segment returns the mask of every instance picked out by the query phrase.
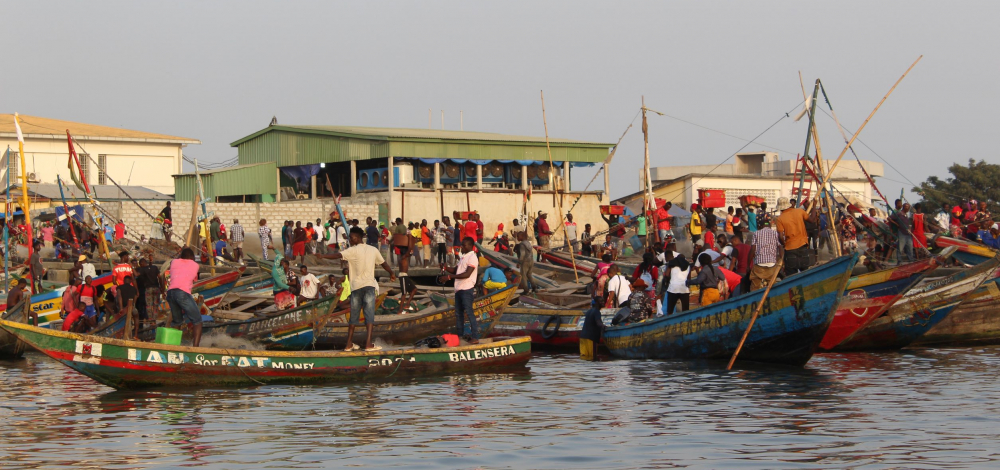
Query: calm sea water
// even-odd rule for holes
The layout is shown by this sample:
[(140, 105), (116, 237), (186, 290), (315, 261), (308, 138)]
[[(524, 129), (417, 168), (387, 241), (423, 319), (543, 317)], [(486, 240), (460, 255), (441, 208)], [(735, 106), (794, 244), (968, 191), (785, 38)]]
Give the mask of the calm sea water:
[(154, 467), (253, 468), (408, 467), (421, 468), (659, 468), (676, 466), (765, 468), (872, 467), (943, 468), (1000, 467), (1000, 348), (972, 348), (816, 356), (805, 369), (759, 366), (728, 372), (718, 363), (607, 360), (595, 363), (582, 362), (572, 355), (537, 354), (526, 373), (457, 376), (398, 383), (321, 386), (268, 386), (259, 388), (114, 392), (34, 352), (19, 362), (0, 362), (0, 468), (150, 468)]

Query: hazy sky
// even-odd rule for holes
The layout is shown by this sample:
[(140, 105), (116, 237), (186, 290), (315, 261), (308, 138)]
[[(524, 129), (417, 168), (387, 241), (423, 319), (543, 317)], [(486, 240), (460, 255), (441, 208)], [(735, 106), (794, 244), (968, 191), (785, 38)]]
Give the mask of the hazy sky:
[[(444, 108), (446, 129), (459, 129), (459, 110), (464, 110), (464, 129), (543, 136), (539, 90), (545, 91), (550, 136), (614, 143), (635, 116), (643, 94), (648, 106), (685, 120), (743, 138), (753, 138), (802, 101), (797, 72), (801, 70), (808, 85), (821, 77), (844, 126), (854, 130), (916, 57), (926, 55), (861, 134), (861, 139), (903, 174), (887, 166), (879, 187), (889, 196), (909, 187), (931, 175), (946, 176), (947, 165), (973, 158), (995, 162), (996, 119), (1000, 2), (800, 2), (353, 2), (2, 2), (0, 15), (4, 20), (4, 70), (0, 77), (0, 112), (13, 112), (197, 138), (204, 142), (185, 151), (202, 161), (225, 161), (237, 153), (227, 144), (266, 126), (274, 115), (284, 124), (427, 127), (427, 108), (433, 108), (435, 129)], [(651, 117), (651, 157), (655, 166), (719, 163), (747, 142), (664, 117)], [(635, 192), (642, 161), (642, 135), (637, 121), (617, 152), (611, 172), (614, 197)], [(785, 119), (746, 150), (779, 149), (783, 159), (803, 150), (806, 123)], [(818, 123), (825, 156), (834, 158), (844, 146), (832, 120), (822, 115)], [(574, 170), (574, 189), (582, 189), (594, 171)], [(855, 145), (862, 159), (881, 160), (865, 147)]]

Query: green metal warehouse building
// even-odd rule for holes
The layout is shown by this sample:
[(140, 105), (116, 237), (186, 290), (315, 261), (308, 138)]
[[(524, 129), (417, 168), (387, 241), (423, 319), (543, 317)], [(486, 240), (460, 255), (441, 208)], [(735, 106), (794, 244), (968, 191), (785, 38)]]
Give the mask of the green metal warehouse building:
[[(614, 144), (550, 139), (552, 166), (547, 152), (545, 138), (464, 131), (333, 126), (272, 125), (232, 143), (238, 150), (238, 166), (200, 173), (206, 199), (219, 202), (270, 202), (333, 196), (326, 183), (333, 193), (351, 197), (371, 193), (387, 193), (390, 200), (392, 191), (428, 191), (523, 192), (530, 186), (535, 191), (555, 190), (564, 192), (570, 188), (570, 168), (603, 163)], [(174, 175), (176, 201), (196, 200), (197, 188), (195, 174)]]

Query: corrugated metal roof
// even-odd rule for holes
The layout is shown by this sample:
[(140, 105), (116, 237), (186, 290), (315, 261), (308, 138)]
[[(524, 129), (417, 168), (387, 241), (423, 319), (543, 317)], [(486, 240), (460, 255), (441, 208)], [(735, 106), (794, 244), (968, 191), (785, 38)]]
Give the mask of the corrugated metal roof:
[[(213, 170), (200, 170), (199, 172), (202, 176), (209, 175), (217, 173), (226, 172), (247, 168), (264, 165), (268, 165), (268, 163), (253, 163), (251, 164), (235, 165), (233, 166), (215, 169)], [(195, 175), (194, 171), (190, 173), (185, 173), (172, 175), (174, 178), (188, 176), (194, 177)]]
[[(545, 137), (510, 135), (484, 132), (444, 130), (347, 126), (294, 125), (274, 125), (231, 143), (234, 147), (255, 137), (271, 131), (284, 131), (314, 133), (340, 137), (357, 138), (371, 140), (443, 142), (441, 141), (478, 143), (492, 142), (503, 143), (516, 143), (545, 144)], [(561, 146), (613, 147), (614, 143), (607, 143), (576, 141), (567, 139), (549, 138), (550, 145)]]
[[(96, 196), (99, 201), (128, 200), (127, 194), (136, 200), (172, 200), (173, 197), (142, 186), (122, 186), (124, 193), (115, 185), (90, 185), (92, 191), (96, 191)], [(53, 200), (60, 200), (59, 184), (50, 184), (40, 183), (28, 185), (28, 191), (29, 195), (33, 194)], [(75, 200), (86, 201), (86, 195), (73, 184), (64, 187), (65, 195), (67, 201)], [(10, 191), (19, 193), (20, 185), (12, 185)]]
[[(18, 114), (20, 125), (25, 138), (65, 139), (67, 130), (76, 138), (83, 140), (108, 140), (189, 144), (201, 144), (200, 140), (182, 137), (83, 123)], [(0, 137), (16, 137), (14, 114), (0, 114)]]

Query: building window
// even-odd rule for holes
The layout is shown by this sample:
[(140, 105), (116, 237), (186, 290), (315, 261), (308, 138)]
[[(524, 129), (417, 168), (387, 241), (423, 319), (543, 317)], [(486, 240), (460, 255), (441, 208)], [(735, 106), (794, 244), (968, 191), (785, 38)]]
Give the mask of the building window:
[(103, 185), (107, 184), (106, 163), (107, 156), (103, 154), (99, 154), (98, 159), (98, 184)]
[(82, 153), (78, 155), (81, 171), (81, 175), (83, 182), (90, 183), (89, 174), (89, 154)]

